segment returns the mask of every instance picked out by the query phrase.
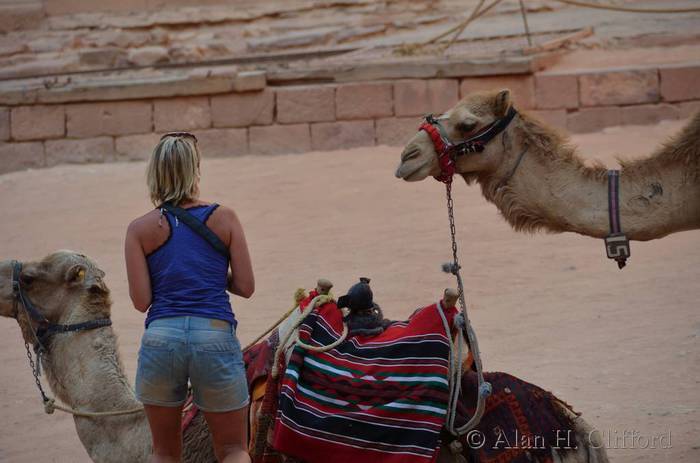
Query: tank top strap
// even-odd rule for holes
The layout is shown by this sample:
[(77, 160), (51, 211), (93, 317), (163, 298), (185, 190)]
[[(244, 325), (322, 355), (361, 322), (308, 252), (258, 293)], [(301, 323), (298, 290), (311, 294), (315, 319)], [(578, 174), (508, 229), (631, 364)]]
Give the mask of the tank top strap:
[(207, 221), (211, 215), (220, 205), (217, 203), (212, 203), (205, 208), (204, 211), (202, 218), (202, 222), (206, 224)]

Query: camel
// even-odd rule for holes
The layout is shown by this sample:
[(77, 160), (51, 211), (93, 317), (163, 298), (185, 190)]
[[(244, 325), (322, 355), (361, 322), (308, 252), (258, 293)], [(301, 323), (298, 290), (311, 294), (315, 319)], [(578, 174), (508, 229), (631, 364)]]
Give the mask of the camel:
[[(508, 126), (484, 147), (482, 152), (457, 156), (455, 170), (469, 184), (478, 182), (486, 199), (495, 204), (507, 222), (517, 231), (573, 232), (596, 238), (603, 238), (610, 234), (608, 203), (607, 169), (601, 165), (587, 166), (564, 136), (526, 112), (518, 111)], [(623, 231), (630, 240), (644, 241), (661, 238), (672, 233), (700, 228), (700, 112), (684, 128), (647, 158), (621, 163), (620, 182), (620, 218)], [(512, 105), (510, 90), (476, 92), (466, 96), (455, 106), (438, 118), (451, 142), (455, 143), (470, 137), (495, 120), (507, 116)], [(407, 144), (401, 155), (401, 160), (395, 174), (398, 178), (411, 182), (439, 175), (441, 171), (433, 142), (425, 130), (420, 130)]]
[[(41, 358), (45, 376), (54, 395), (72, 409), (84, 412), (109, 412), (134, 409), (140, 406), (124, 373), (117, 346), (117, 337), (111, 325), (95, 329), (56, 334), (46, 343), (46, 352)], [(40, 261), (23, 263), (20, 282), (28, 298), (51, 323), (72, 324), (110, 317), (111, 307), (110, 291), (104, 281), (104, 273), (89, 257), (70, 251), (57, 251)], [(151, 451), (150, 431), (143, 410), (126, 415), (91, 417), (74, 416), (77, 433), (88, 454), (93, 461), (100, 463), (149, 461)], [(552, 456), (555, 462), (588, 462), (603, 463), (608, 461), (603, 447), (590, 425), (561, 405), (562, 411), (572, 418), (578, 442), (588, 445), (579, 445), (578, 449), (560, 453), (552, 449)], [(12, 261), (0, 261), (0, 316), (17, 319), (26, 343), (33, 344), (32, 323), (22, 306), (14, 303), (12, 283), (13, 265)], [(194, 463), (215, 462), (210, 433), (200, 412), (184, 434), (183, 461)], [(439, 461), (443, 463), (458, 462), (461, 455), (453, 456), (448, 450), (442, 449)], [(285, 330), (293, 329), (294, 321), (292, 317), (281, 326), (279, 333), (281, 339), (285, 338)]]

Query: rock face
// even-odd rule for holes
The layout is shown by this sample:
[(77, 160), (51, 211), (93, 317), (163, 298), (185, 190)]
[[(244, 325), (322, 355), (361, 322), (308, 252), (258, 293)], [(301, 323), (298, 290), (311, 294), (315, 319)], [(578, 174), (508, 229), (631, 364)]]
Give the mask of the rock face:
[(157, 46), (147, 46), (131, 49), (128, 51), (128, 62), (137, 66), (151, 66), (160, 63), (164, 63), (169, 61), (169, 52), (165, 47)]
[[(661, 120), (685, 118), (700, 109), (700, 62), (681, 46), (670, 59), (652, 63), (578, 65), (573, 69), (561, 65), (567, 56), (536, 56), (523, 54), (517, 39), (492, 38), (522, 26), (517, 0), (507, 0), (494, 10), (494, 21), (471, 25), (463, 40), (443, 54), (413, 46), (396, 46), (431, 37), (455, 23), (454, 1), (412, 0), (198, 0), (195, 6), (186, 6), (190, 0), (121, 0), (116, 11), (55, 15), (59, 8), (106, 7), (117, 1), (43, 0), (49, 14), (28, 7), (32, 0), (0, 0), (0, 14), (6, 11), (7, 2), (22, 2), (25, 8), (0, 18), (0, 27), (12, 29), (0, 37), (0, 171), (73, 163), (148, 159), (162, 132), (178, 130), (194, 131), (208, 157), (288, 153), (379, 145), (402, 146), (416, 131), (425, 113), (442, 113), (471, 91), (509, 87), (517, 106), (556, 127), (573, 132), (588, 132), (619, 124), (653, 124)], [(665, 24), (663, 32), (689, 35), (683, 19), (676, 15)], [(582, 10), (570, 9), (553, 19), (561, 18), (593, 19)], [(561, 29), (563, 21), (540, 17), (537, 24)], [(623, 24), (606, 16), (599, 18), (600, 27)], [(537, 40), (560, 36), (538, 28)], [(247, 3), (245, 8), (222, 7), (219, 2)], [(651, 35), (656, 20), (643, 24)], [(556, 9), (544, 9), (542, 15), (558, 13)]]

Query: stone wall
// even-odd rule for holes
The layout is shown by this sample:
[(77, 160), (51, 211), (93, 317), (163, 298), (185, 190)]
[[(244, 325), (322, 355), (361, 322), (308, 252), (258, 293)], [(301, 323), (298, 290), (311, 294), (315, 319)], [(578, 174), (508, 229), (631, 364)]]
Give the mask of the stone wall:
[(575, 133), (596, 131), (609, 126), (629, 124), (654, 124), (660, 120), (686, 118), (700, 109), (700, 62), (677, 65), (595, 70), (566, 73), (545, 72), (532, 74), (423, 80), (418, 79), (273, 87), (262, 84), (254, 91), (120, 101), (25, 105), (0, 107), (0, 173), (67, 163), (123, 161), (146, 159), (164, 131), (189, 130), (197, 134), (205, 157), (223, 157), (249, 154), (266, 155), (381, 145), (402, 146), (415, 132), (424, 113), (443, 111), (456, 103), (460, 97), (474, 90), (508, 87), (514, 92), (517, 108), (528, 110), (550, 124)]

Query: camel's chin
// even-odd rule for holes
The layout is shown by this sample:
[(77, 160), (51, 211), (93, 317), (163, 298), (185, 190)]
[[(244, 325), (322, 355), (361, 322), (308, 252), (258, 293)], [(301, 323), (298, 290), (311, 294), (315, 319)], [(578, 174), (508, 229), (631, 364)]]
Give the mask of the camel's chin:
[(421, 165), (412, 167), (405, 165), (400, 165), (396, 172), (395, 176), (398, 178), (408, 182), (415, 182), (420, 181), (426, 178), (430, 175), (431, 169), (430, 165)]
[(414, 173), (404, 177), (402, 177), (403, 180), (407, 182), (416, 182), (421, 181), (428, 177), (428, 174), (426, 174), (418, 172), (419, 173)]

